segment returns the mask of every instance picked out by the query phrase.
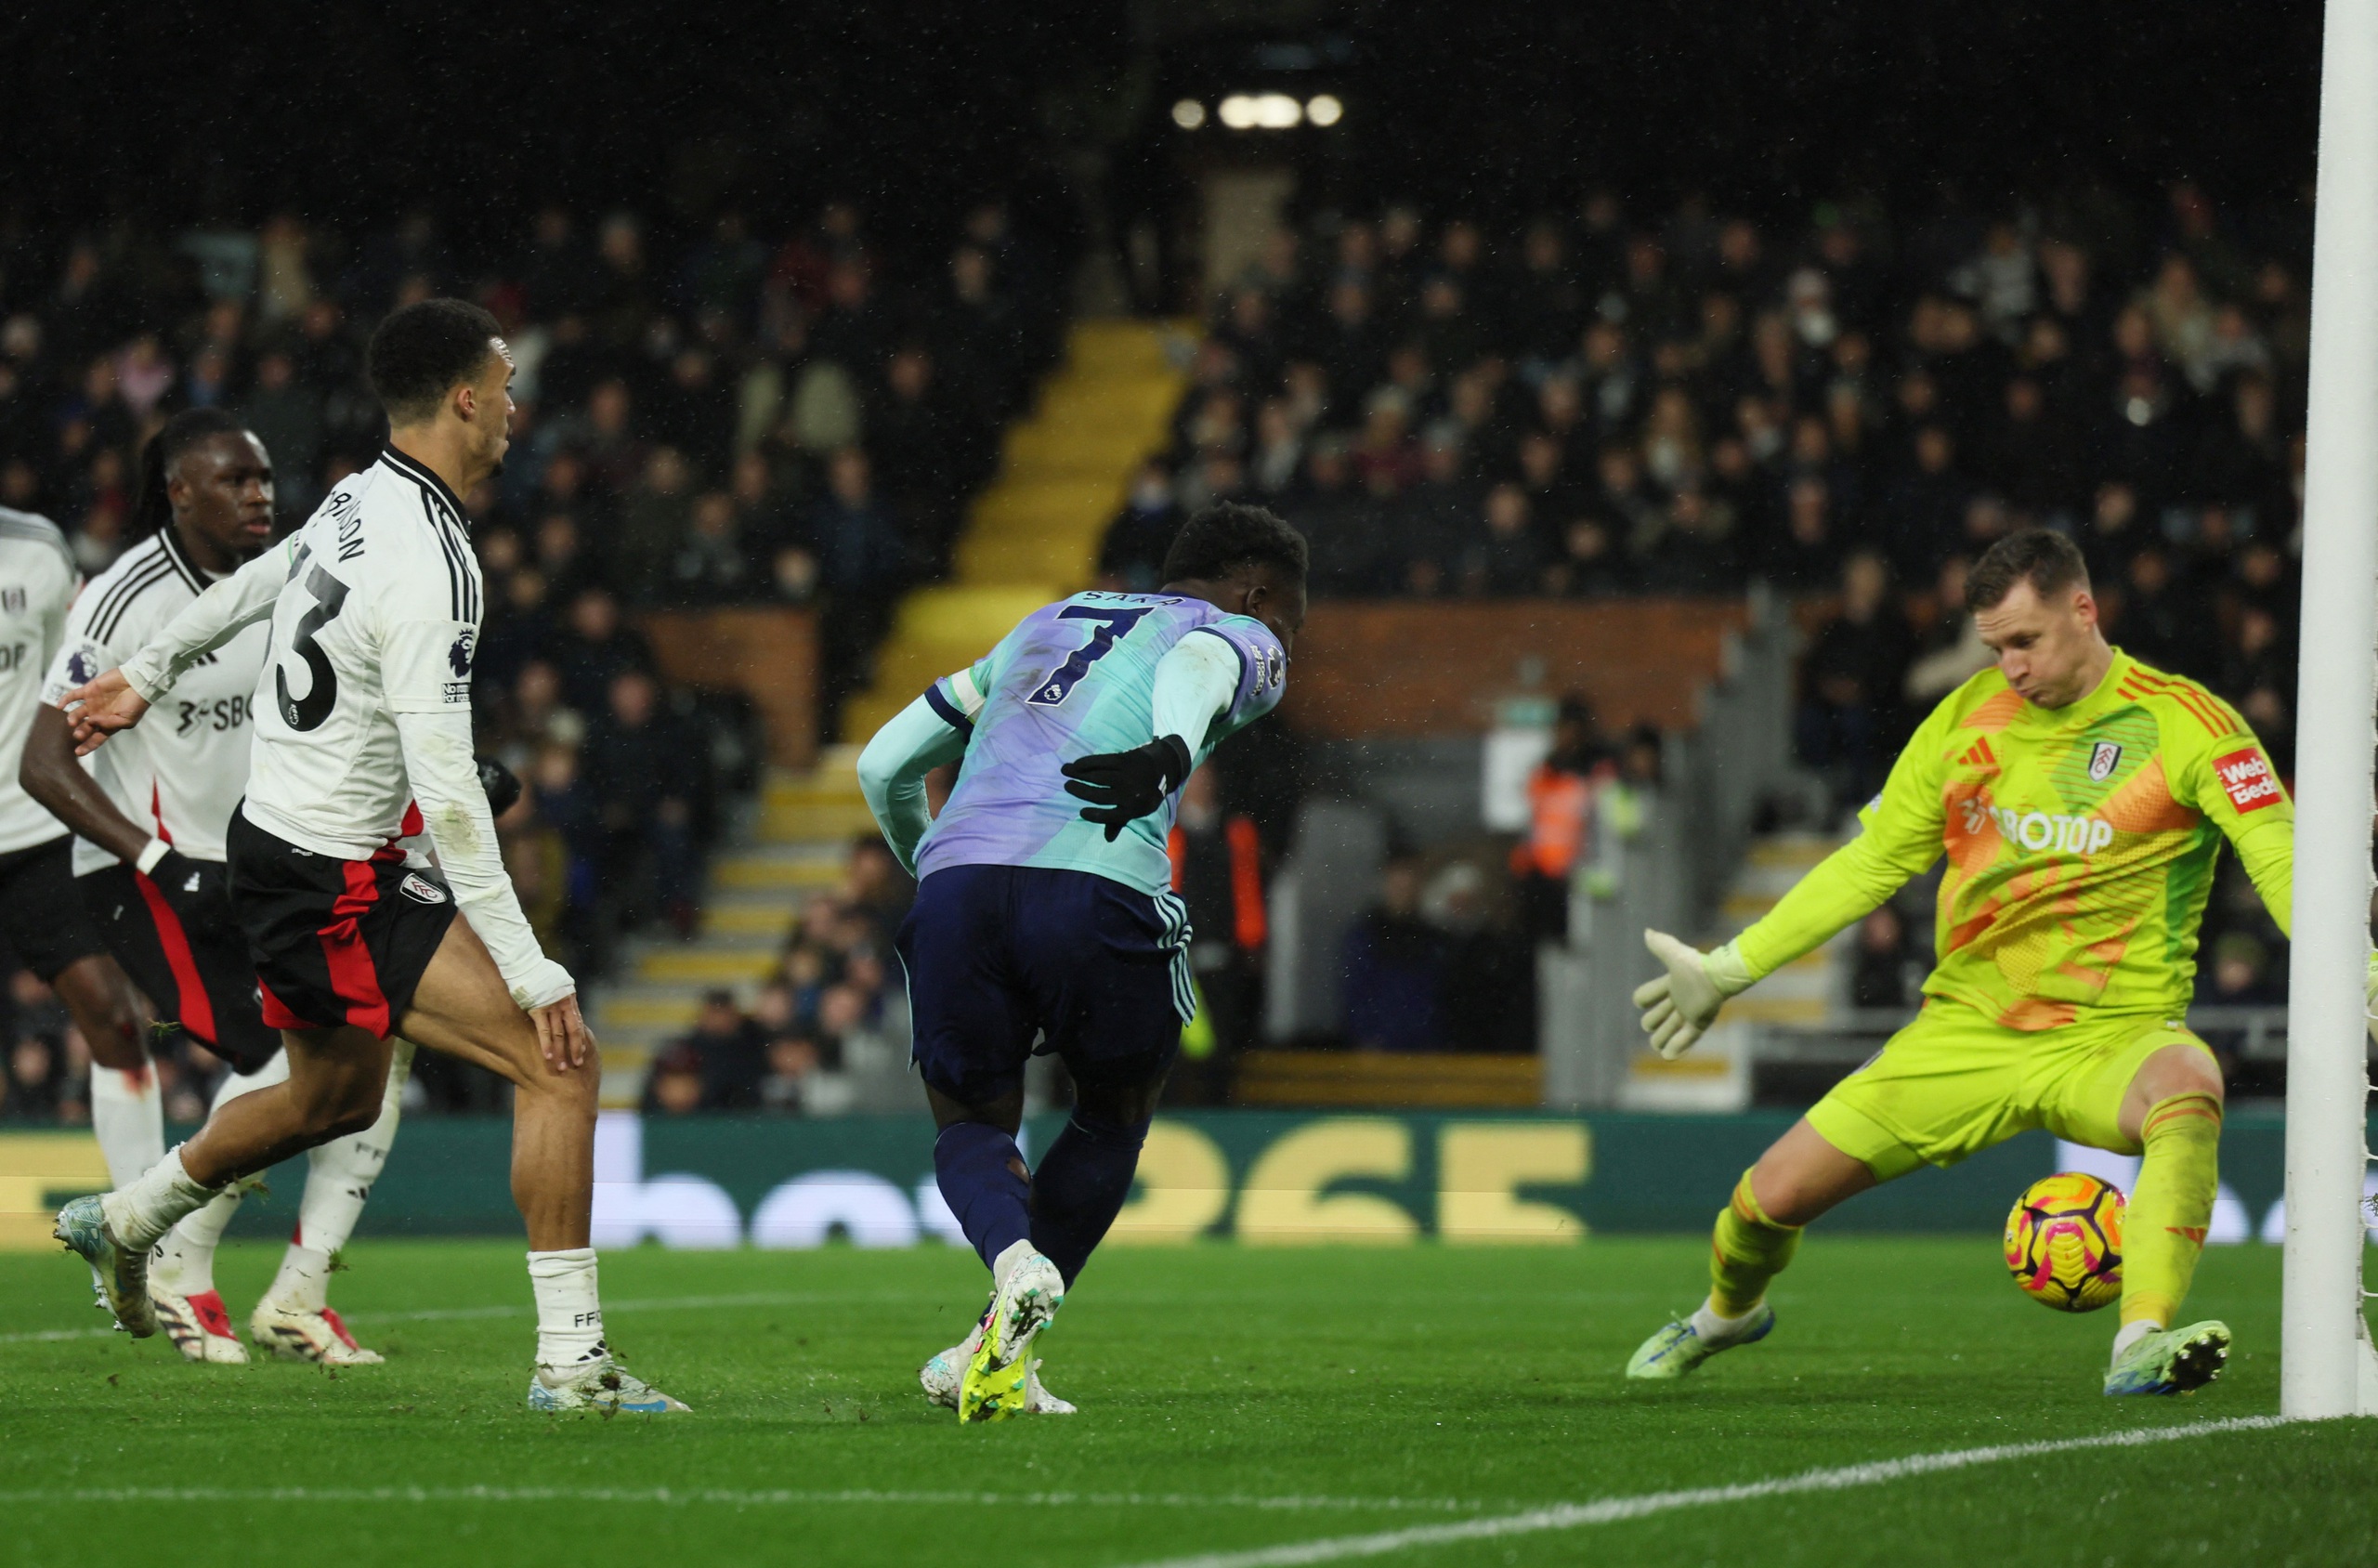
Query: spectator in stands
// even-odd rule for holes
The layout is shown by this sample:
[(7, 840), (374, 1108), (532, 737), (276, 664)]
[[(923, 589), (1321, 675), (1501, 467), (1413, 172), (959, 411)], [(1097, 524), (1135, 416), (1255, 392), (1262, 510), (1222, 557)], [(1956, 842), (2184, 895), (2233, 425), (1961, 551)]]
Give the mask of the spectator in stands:
[(1378, 898), (1346, 934), (1340, 967), (1341, 1000), (1346, 1034), (1360, 1049), (1407, 1052), (1428, 1051), (1439, 1047), (1446, 947), (1443, 934), (1419, 916), (1423, 868), (1415, 856), (1392, 857), (1382, 873)]
[(59, 1119), (63, 1103), (58, 1059), (59, 1052), (56, 1040), (44, 1035), (28, 1033), (18, 1036), (8, 1060), (7, 1113), (16, 1119), (39, 1122), (54, 1122)]
[(1263, 957), (1269, 934), (1263, 845), (1252, 817), (1223, 810), (1221, 770), (1211, 759), (1193, 773), (1182, 788), (1178, 816), (1168, 843), (1173, 884), (1187, 909), (1193, 936), (1189, 958), (1216, 1047), (1211, 1065), (1176, 1075), (1176, 1085), (1208, 1103), (1219, 1098), (1218, 1075), (1227, 1069), (1231, 1056), (1256, 1044), (1256, 1017)]
[(682, 1040), (660, 1052), (648, 1067), (639, 1105), (642, 1115), (652, 1117), (687, 1115), (706, 1108), (703, 1065), (699, 1050)]
[(766, 1042), (758, 1023), (742, 1012), (732, 990), (712, 989), (704, 996), (695, 1026), (672, 1050), (690, 1052), (697, 1065), (701, 1086), (700, 1104), (704, 1109), (751, 1109), (759, 1106), (762, 1083), (767, 1073)]
[(697, 913), (693, 900), (700, 868), (695, 835), (695, 798), (701, 789), (700, 754), (694, 738), (660, 706), (657, 683), (642, 670), (629, 669), (612, 678), (605, 709), (590, 725), (585, 748), (586, 777), (605, 831), (604, 875), (612, 885), (630, 890), (621, 921), (630, 930), (655, 915), (664, 916), (682, 937), (692, 934)]
[(1841, 609), (1817, 635), (1802, 665), (1797, 746), (1801, 762), (1826, 774), (1836, 808), (1851, 808), (1871, 797), (1899, 743), (1902, 719), (1899, 702), (1912, 640), (1899, 606), (1888, 598), (1888, 572), (1879, 555), (1862, 551), (1844, 565)]
[(1522, 927), (1532, 942), (1563, 942), (1567, 939), (1573, 875), (1591, 855), (1596, 793), (1614, 773), (1588, 698), (1574, 692), (1562, 699), (1556, 717), (1550, 750), (1531, 774), (1526, 787), (1531, 817), (1527, 833), (1510, 853)]

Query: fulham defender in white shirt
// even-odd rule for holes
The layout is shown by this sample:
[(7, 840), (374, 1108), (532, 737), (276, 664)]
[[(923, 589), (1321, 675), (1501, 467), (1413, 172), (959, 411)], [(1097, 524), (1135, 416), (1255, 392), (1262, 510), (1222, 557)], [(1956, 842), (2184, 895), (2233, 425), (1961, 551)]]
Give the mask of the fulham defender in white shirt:
[[(149, 1248), (229, 1183), (297, 1152), (370, 1127), (380, 1111), (396, 1035), (488, 1066), (516, 1085), (512, 1193), (525, 1218), (540, 1326), (529, 1407), (665, 1412), (686, 1407), (625, 1371), (604, 1341), (590, 1227), (598, 1058), (569, 974), (542, 953), (505, 874), (472, 751), (470, 676), (482, 611), (482, 585), (457, 496), (497, 472), (509, 439), (511, 359), (492, 316), (467, 302), (436, 298), (402, 307), (382, 322), (369, 348), (368, 372), (391, 424), (388, 447), (375, 464), (338, 485), (297, 533), (206, 592), (124, 665), (64, 696), (84, 750), (140, 721), (198, 660), (268, 615), (273, 644), (253, 699), (255, 737), (246, 797), (226, 832), (231, 905), (256, 966), (265, 1021), (282, 1032), (291, 1074), (285, 1082), (235, 1098), (129, 1188), (72, 1203), (59, 1215), (58, 1236), (96, 1268), (118, 1323), (137, 1337), (156, 1330), (146, 1278)], [(440, 867), (405, 854), (398, 841), (425, 830)]]
[[(145, 447), (132, 531), (140, 537), (75, 600), (33, 718), (18, 776), (23, 790), (73, 832), (74, 889), (110, 949), (157, 1012), (233, 1066), (216, 1091), (216, 1105), (288, 1076), (280, 1030), (264, 1023), (254, 963), (231, 910), (227, 889), (225, 833), (249, 778), (252, 703), (270, 636), (259, 621), (191, 668), (156, 717), (78, 764), (62, 696), (143, 647), (207, 588), (267, 548), (272, 537), (274, 481), (269, 455), (255, 434), (220, 409), (192, 409), (169, 419)], [(312, 1148), (295, 1237), (249, 1322), (255, 1342), (277, 1355), (340, 1366), (374, 1363), (326, 1301), (331, 1261), (351, 1233), (397, 1130), (399, 1096), (412, 1047), (400, 1044), (375, 1125)], [(162, 1327), (188, 1360), (234, 1365), (249, 1359), (213, 1279), (213, 1253), (247, 1185), (236, 1183), (173, 1231), (151, 1258), (150, 1290)], [(110, 1129), (98, 1129), (119, 1187), (164, 1156), (160, 1126), (150, 1123), (145, 1150), (111, 1147)], [(95, 1091), (108, 1069), (94, 1064)]]

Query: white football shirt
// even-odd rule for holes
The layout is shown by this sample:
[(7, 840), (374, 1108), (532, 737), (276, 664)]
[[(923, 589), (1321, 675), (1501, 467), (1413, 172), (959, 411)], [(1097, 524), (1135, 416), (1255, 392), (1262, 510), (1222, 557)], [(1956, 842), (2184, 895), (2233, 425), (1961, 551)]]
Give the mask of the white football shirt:
[(19, 765), (46, 673), (59, 647), (69, 611), (82, 577), (60, 530), (46, 518), (0, 507), (0, 854), (30, 848), (59, 837), (66, 830), (45, 807), (23, 791), (18, 781)]
[(471, 750), (471, 674), (483, 605), (481, 578), (455, 496), (431, 469), (390, 447), (375, 464), (339, 484), (296, 533), (201, 596), (120, 668), (128, 683), (152, 704), (150, 724), (194, 661), (254, 621), (269, 617), (272, 643), (252, 700), (254, 740), (243, 814), (253, 824), (307, 852), (354, 862), (425, 829), (460, 905), (523, 1008), (544, 1006), (575, 989), (568, 973), (542, 955), (506, 875)]
[[(248, 782), (252, 702), (271, 634), (260, 621), (194, 662), (150, 717), (85, 760), (94, 777), (125, 816), (191, 858), (218, 863), (226, 859), (225, 830)], [(63, 641), (50, 663), (40, 700), (57, 706), (67, 691), (124, 662), (199, 596), (212, 579), (195, 565), (170, 525), (135, 545), (85, 588), (66, 619)], [(110, 852), (78, 838), (73, 850), (73, 871), (81, 876), (119, 863)]]

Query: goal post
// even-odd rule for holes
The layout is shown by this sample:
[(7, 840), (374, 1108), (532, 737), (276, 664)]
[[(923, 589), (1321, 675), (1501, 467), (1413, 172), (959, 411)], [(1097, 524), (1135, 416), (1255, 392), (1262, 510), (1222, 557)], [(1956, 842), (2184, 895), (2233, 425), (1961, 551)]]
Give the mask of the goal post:
[(2296, 813), (2286, 1115), (2286, 1214), (2281, 1387), (2282, 1414), (2294, 1418), (2378, 1413), (2378, 1359), (2371, 1349), (2362, 1286), (2368, 1077), (2363, 993), (2371, 887), (2373, 706), (2378, 704), (2378, 0), (2328, 0), (2324, 24), (2318, 152), (2297, 715)]

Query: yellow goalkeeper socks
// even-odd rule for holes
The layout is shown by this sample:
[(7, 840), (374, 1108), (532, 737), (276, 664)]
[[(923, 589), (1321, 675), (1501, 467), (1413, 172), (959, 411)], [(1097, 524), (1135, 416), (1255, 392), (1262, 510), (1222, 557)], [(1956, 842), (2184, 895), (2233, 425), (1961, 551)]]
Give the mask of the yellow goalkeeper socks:
[(1762, 1301), (1770, 1281), (1788, 1265), (1798, 1245), (1802, 1227), (1778, 1225), (1763, 1212), (1753, 1192), (1750, 1172), (1745, 1171), (1733, 1192), (1730, 1205), (1718, 1216), (1713, 1235), (1711, 1311), (1723, 1318), (1739, 1318), (1752, 1312)]
[(2143, 1159), (2125, 1216), (2120, 1317), (2123, 1327), (2141, 1321), (2169, 1327), (2185, 1299), (2202, 1247), (2216, 1195), (2218, 1145), (2223, 1112), (2220, 1101), (2207, 1092), (2189, 1092), (2164, 1098), (2149, 1108), (2142, 1125)]

